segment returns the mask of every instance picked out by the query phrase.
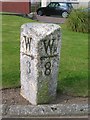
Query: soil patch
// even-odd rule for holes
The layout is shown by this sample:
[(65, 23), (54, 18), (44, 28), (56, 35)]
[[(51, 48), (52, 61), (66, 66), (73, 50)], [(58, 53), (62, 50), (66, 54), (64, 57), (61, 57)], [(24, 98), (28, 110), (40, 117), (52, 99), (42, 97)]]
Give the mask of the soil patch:
[[(30, 103), (20, 95), (20, 88), (15, 88), (17, 89), (6, 89), (2, 90), (2, 104), (15, 105), (30, 105)], [(86, 97), (76, 97), (70, 96), (63, 94), (62, 95), (58, 93), (55, 101), (53, 101), (49, 104), (67, 104), (65, 103), (70, 104), (87, 104), (88, 102), (88, 98)]]

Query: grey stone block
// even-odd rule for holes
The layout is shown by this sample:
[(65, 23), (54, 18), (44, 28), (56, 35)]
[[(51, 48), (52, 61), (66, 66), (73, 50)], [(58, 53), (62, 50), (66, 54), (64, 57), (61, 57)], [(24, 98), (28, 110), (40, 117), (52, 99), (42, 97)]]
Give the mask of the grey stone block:
[(57, 81), (58, 69), (60, 58), (61, 39), (61, 35), (60, 26), (55, 24), (34, 23), (28, 23), (21, 26), (21, 36), (20, 55), (20, 62), (21, 80), (21, 95), (25, 98), (31, 103), (35, 105), (44, 103), (48, 103), (53, 99), (55, 99), (57, 86)]
[(90, 105), (89, 107), (88, 104), (53, 104), (51, 105), (36, 105), (38, 106), (32, 105), (24, 105), (26, 106), (19, 105), (3, 106), (1, 107), (3, 108), (2, 113), (3, 117), (23, 117), (27, 118), (32, 117), (37, 117), (41, 116), (40, 117), (44, 116), (45, 117), (52, 116), (56, 117), (55, 116), (59, 117), (60, 116), (67, 116), (65, 117), (70, 116), (68, 117), (73, 116), (86, 116), (88, 117), (89, 112), (90, 114), (89, 109)]

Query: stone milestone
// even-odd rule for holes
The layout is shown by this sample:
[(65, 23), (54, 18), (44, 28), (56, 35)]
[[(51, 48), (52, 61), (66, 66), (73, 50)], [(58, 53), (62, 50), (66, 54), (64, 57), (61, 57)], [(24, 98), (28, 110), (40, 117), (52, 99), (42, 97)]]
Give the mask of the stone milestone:
[(39, 104), (48, 103), (54, 99), (55, 99), (56, 95), (57, 85), (57, 80), (58, 72), (60, 57), (61, 39), (61, 29), (59, 25), (47, 23), (28, 23), (21, 26), (20, 51), (20, 69), (21, 75), (20, 73), (21, 85), (21, 95), (32, 104), (35, 105)]

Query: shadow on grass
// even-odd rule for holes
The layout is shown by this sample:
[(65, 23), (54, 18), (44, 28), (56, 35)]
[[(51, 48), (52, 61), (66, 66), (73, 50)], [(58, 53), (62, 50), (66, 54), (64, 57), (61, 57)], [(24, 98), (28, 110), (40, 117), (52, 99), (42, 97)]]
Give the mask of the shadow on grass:
[(58, 80), (58, 84), (57, 93), (60, 94), (65, 94), (73, 96), (81, 96), (85, 97), (88, 96), (88, 77), (86, 78), (78, 76), (70, 77), (69, 76), (61, 80)]
[(29, 18), (27, 14), (15, 13), (11, 13), (5, 12), (7, 13), (0, 13), (0, 15), (7, 15), (14, 16), (18, 16), (22, 17)]

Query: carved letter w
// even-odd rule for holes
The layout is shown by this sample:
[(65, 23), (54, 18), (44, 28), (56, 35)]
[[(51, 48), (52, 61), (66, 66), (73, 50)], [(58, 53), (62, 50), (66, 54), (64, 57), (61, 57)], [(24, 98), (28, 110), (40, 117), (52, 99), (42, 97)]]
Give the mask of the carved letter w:
[(30, 52), (31, 40), (31, 38), (24, 36), (25, 40), (26, 47), (26, 51), (28, 48)]
[(54, 42), (54, 39), (50, 40), (45, 40), (43, 41), (46, 54), (49, 54), (49, 52), (51, 56), (52, 55)]

